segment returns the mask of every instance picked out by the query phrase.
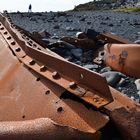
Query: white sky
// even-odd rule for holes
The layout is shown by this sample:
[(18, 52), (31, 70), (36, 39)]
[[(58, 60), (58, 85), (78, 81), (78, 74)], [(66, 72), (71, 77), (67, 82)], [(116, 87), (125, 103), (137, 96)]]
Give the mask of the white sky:
[(26, 12), (28, 11), (28, 7), (31, 2), (32, 5), (32, 11), (35, 12), (53, 11), (63, 11), (73, 9), (75, 5), (82, 4), (80, 3), (85, 3), (93, 0), (0, 0), (0, 11), (2, 12), (4, 10), (8, 10), (8, 12), (15, 12), (19, 11), (22, 12)]

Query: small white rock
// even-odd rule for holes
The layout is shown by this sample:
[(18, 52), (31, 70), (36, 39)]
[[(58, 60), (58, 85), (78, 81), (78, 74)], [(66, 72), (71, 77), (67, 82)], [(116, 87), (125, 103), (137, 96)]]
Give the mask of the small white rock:
[(137, 90), (140, 90), (140, 79), (136, 79), (138, 80), (135, 80), (135, 84), (137, 88)]

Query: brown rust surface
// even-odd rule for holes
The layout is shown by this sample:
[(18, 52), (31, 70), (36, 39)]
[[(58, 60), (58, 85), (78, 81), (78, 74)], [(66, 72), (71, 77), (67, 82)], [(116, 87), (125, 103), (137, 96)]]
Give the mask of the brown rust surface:
[[(1, 57), (0, 66), (2, 68), (0, 71), (0, 121), (2, 122), (7, 121), (6, 123), (0, 123), (0, 133), (1, 131), (0, 137), (3, 138), (3, 134), (8, 134), (8, 132), (10, 136), (18, 135), (19, 136), (23, 134), (28, 135), (30, 131), (28, 133), (27, 129), (30, 125), (28, 127), (28, 122), (23, 122), (26, 126), (22, 128), (20, 133), (17, 128), (22, 127), (22, 122), (16, 123), (17, 122), (10, 123), (9, 121), (21, 121), (30, 120), (38, 118), (49, 118), (58, 123), (62, 125), (68, 126), (83, 131), (78, 135), (83, 135), (87, 136), (86, 133), (90, 133), (91, 137), (94, 138), (94, 136), (98, 138), (99, 134), (96, 135), (99, 129), (103, 127), (108, 121), (108, 117), (104, 115), (99, 112), (92, 109), (87, 108), (84, 104), (78, 101), (74, 101), (70, 99), (60, 99), (60, 96), (66, 91), (62, 87), (58, 86), (52, 82), (43, 77), (36, 72), (29, 69), (22, 64), (12, 52), (9, 48), (8, 44), (0, 33), (0, 59)], [(32, 137), (34, 133), (38, 132), (42, 130), (38, 128), (36, 124), (35, 130), (31, 136)], [(15, 128), (15, 132), (9, 133), (10, 127)], [(52, 132), (59, 135), (59, 132), (57, 133), (58, 128)], [(76, 136), (73, 138), (78, 139), (79, 136)], [(49, 138), (50, 133), (46, 134)], [(42, 135), (41, 131), (41, 137), (44, 133), (44, 129)], [(9, 127), (9, 129), (6, 128)]]
[[(21, 49), (20, 50), (19, 52), (16, 51), (15, 46), (16, 45), (11, 45), (11, 40), (13, 40), (13, 38), (9, 39), (6, 38), (4, 34), (4, 36), (8, 43), (9, 43), (10, 47), (15, 53), (18, 56), (21, 52), (25, 51), (27, 55), (28, 55), (33, 58), (32, 59), (36, 60), (43, 65), (44, 65), (49, 69), (47, 70), (52, 69), (52, 71), (57, 71), (61, 76), (62, 77), (56, 80), (50, 78), (51, 73), (47, 74), (49, 71), (43, 73), (38, 71), (38, 73), (39, 73), (50, 80), (63, 87), (78, 96), (77, 91), (79, 91), (79, 87), (84, 89), (87, 92), (83, 93), (86, 95), (86, 93), (91, 92), (93, 93), (93, 96), (91, 96), (89, 97), (94, 99), (94, 94), (95, 96), (97, 94), (101, 101), (97, 102), (96, 101), (87, 99), (87, 95), (86, 97), (86, 101), (98, 108), (112, 101), (112, 99), (106, 80), (98, 74), (93, 72), (91, 72), (81, 67), (61, 59), (54, 57), (51, 55), (40, 50), (34, 48), (33, 45), (34, 44), (28, 44), (28, 42), (22, 38), (21, 34), (15, 29), (17, 28), (12, 29), (10, 26), (9, 22), (3, 16), (4, 21), (2, 21), (7, 29), (9, 30), (3, 29), (10, 32), (10, 33), (16, 40), (20, 46), (17, 47)], [(26, 57), (18, 57), (22, 62), (28, 66), (30, 60), (25, 58), (29, 56), (24, 56)], [(70, 89), (69, 87), (69, 83), (75, 81), (77, 85), (78, 83), (78, 89)], [(41, 68), (40, 65), (37, 69), (37, 67), (33, 65), (31, 68), (36, 71)], [(98, 83), (99, 82), (99, 80), (102, 85), (102, 87), (100, 87)], [(60, 69), (60, 67), (62, 68), (64, 69)], [(81, 98), (84, 99), (85, 101), (85, 98)]]
[(140, 140), (140, 105), (135, 102), (127, 97), (128, 96), (123, 95), (118, 91), (110, 87), (111, 93), (114, 99), (114, 101), (113, 102), (109, 104), (104, 107), (105, 110), (104, 110), (110, 117), (110, 118), (112, 121), (117, 127), (120, 132), (124, 138), (124, 139), (131, 140)]
[(127, 75), (129, 75), (135, 77), (140, 78), (140, 57), (139, 59), (140, 51), (140, 45), (138, 44), (106, 44), (104, 48), (105, 52), (105, 63), (114, 69), (126, 74)]
[(108, 32), (104, 32), (106, 33), (101, 33), (98, 35), (98, 39), (104, 40), (106, 43), (112, 43), (125, 44), (135, 44), (133, 42), (118, 36)]
[(41, 118), (39, 119), (31, 120), (19, 122), (20, 121), (14, 122), (0, 122), (0, 139), (3, 140), (10, 140), (8, 139), (17, 140), (29, 140), (33, 139), (38, 140), (75, 140), (99, 140), (100, 138), (100, 133), (98, 132), (93, 135), (91, 135), (93, 134), (88, 132), (84, 133), (81, 131), (77, 129), (71, 128), (73, 127), (64, 126), (54, 122), (51, 120), (47, 118)]

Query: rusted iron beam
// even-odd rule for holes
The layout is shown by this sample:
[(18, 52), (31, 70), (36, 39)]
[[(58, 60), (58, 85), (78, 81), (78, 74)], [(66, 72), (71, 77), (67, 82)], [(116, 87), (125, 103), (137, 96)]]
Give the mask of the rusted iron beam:
[(107, 43), (113, 43), (126, 44), (133, 44), (135, 43), (131, 41), (118, 36), (108, 32), (104, 32), (106, 33), (101, 33), (96, 37), (99, 39), (103, 40)]
[[(77, 139), (81, 138), (85, 139), (94, 139), (98, 140), (100, 136), (99, 130), (110, 120), (106, 115), (92, 109), (87, 108), (83, 102), (79, 98), (74, 101), (69, 98), (64, 100), (61, 95), (65, 95), (66, 90), (58, 85), (42, 76), (36, 71), (32, 70), (27, 67), (19, 60), (25, 56), (25, 54), (21, 52), (17, 58), (11, 49), (9, 49), (10, 44), (7, 39), (3, 37), (3, 32), (0, 31), (0, 57), (2, 61), (0, 61), (0, 67), (2, 68), (0, 72), (0, 121), (0, 139), (34, 139), (32, 138), (38, 139), (42, 138), (43, 139), (63, 139), (63, 135), (65, 138), (64, 139)], [(14, 46), (17, 53), (21, 51), (18, 46), (16, 41), (13, 46)], [(7, 36), (9, 39), (9, 34), (7, 31)], [(13, 45), (13, 42), (10, 38), (10, 40)]]
[(50, 119), (46, 118), (42, 118), (38, 119), (25, 121), (9, 122), (0, 122), (0, 139), (3, 140), (10, 140), (8, 139), (17, 140), (32, 140), (30, 139), (43, 140), (64, 140), (80, 140), (78, 139), (85, 140), (99, 140), (100, 138), (100, 134), (99, 132), (93, 135), (89, 132), (85, 133), (81, 131), (71, 127), (66, 126), (56, 123)]
[(117, 127), (120, 132), (124, 138), (126, 140), (139, 140), (140, 138), (140, 105), (129, 98), (118, 91), (110, 87), (111, 93), (113, 97), (114, 101), (113, 102), (109, 104), (104, 107), (104, 112), (110, 116), (110, 118), (112, 121)]
[[(0, 18), (5, 27), (0, 27), (5, 29), (2, 31), (4, 38), (6, 39), (10, 46), (13, 51), (22, 62), (27, 66), (36, 71), (43, 76), (66, 89), (84, 100), (98, 108), (103, 106), (108, 103), (112, 101), (112, 99), (106, 80), (103, 78), (98, 74), (87, 70), (81, 67), (61, 59), (55, 57), (39, 50), (33, 47), (33, 42), (29, 44), (27, 41), (22, 38), (22, 34), (20, 34), (16, 28), (11, 28), (10, 25), (11, 25), (6, 18), (1, 15), (1, 17)], [(9, 36), (4, 34), (4, 31), (6, 31), (10, 33), (13, 37), (13, 38), (8, 39), (7, 36)], [(19, 54), (25, 52), (25, 54), (28, 54), (23, 57), (19, 57)], [(13, 45), (12, 46), (11, 41), (13, 42), (14, 38), (18, 42)], [(56, 78), (52, 77), (55, 72), (59, 76)], [(29, 62), (34, 60), (34, 64), (33, 65)], [(20, 51), (16, 51), (15, 47), (20, 49)], [(100, 82), (102, 86), (102, 87), (97, 83)], [(74, 86), (70, 86), (72, 82)], [(17, 45), (19, 44), (20, 46)], [(41, 64), (42, 66), (39, 65)]]

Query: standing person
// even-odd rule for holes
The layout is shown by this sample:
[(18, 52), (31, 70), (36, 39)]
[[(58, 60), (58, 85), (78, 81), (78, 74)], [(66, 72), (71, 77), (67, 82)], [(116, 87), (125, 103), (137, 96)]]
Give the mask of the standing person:
[(32, 12), (32, 5), (30, 3), (29, 7), (28, 12)]

